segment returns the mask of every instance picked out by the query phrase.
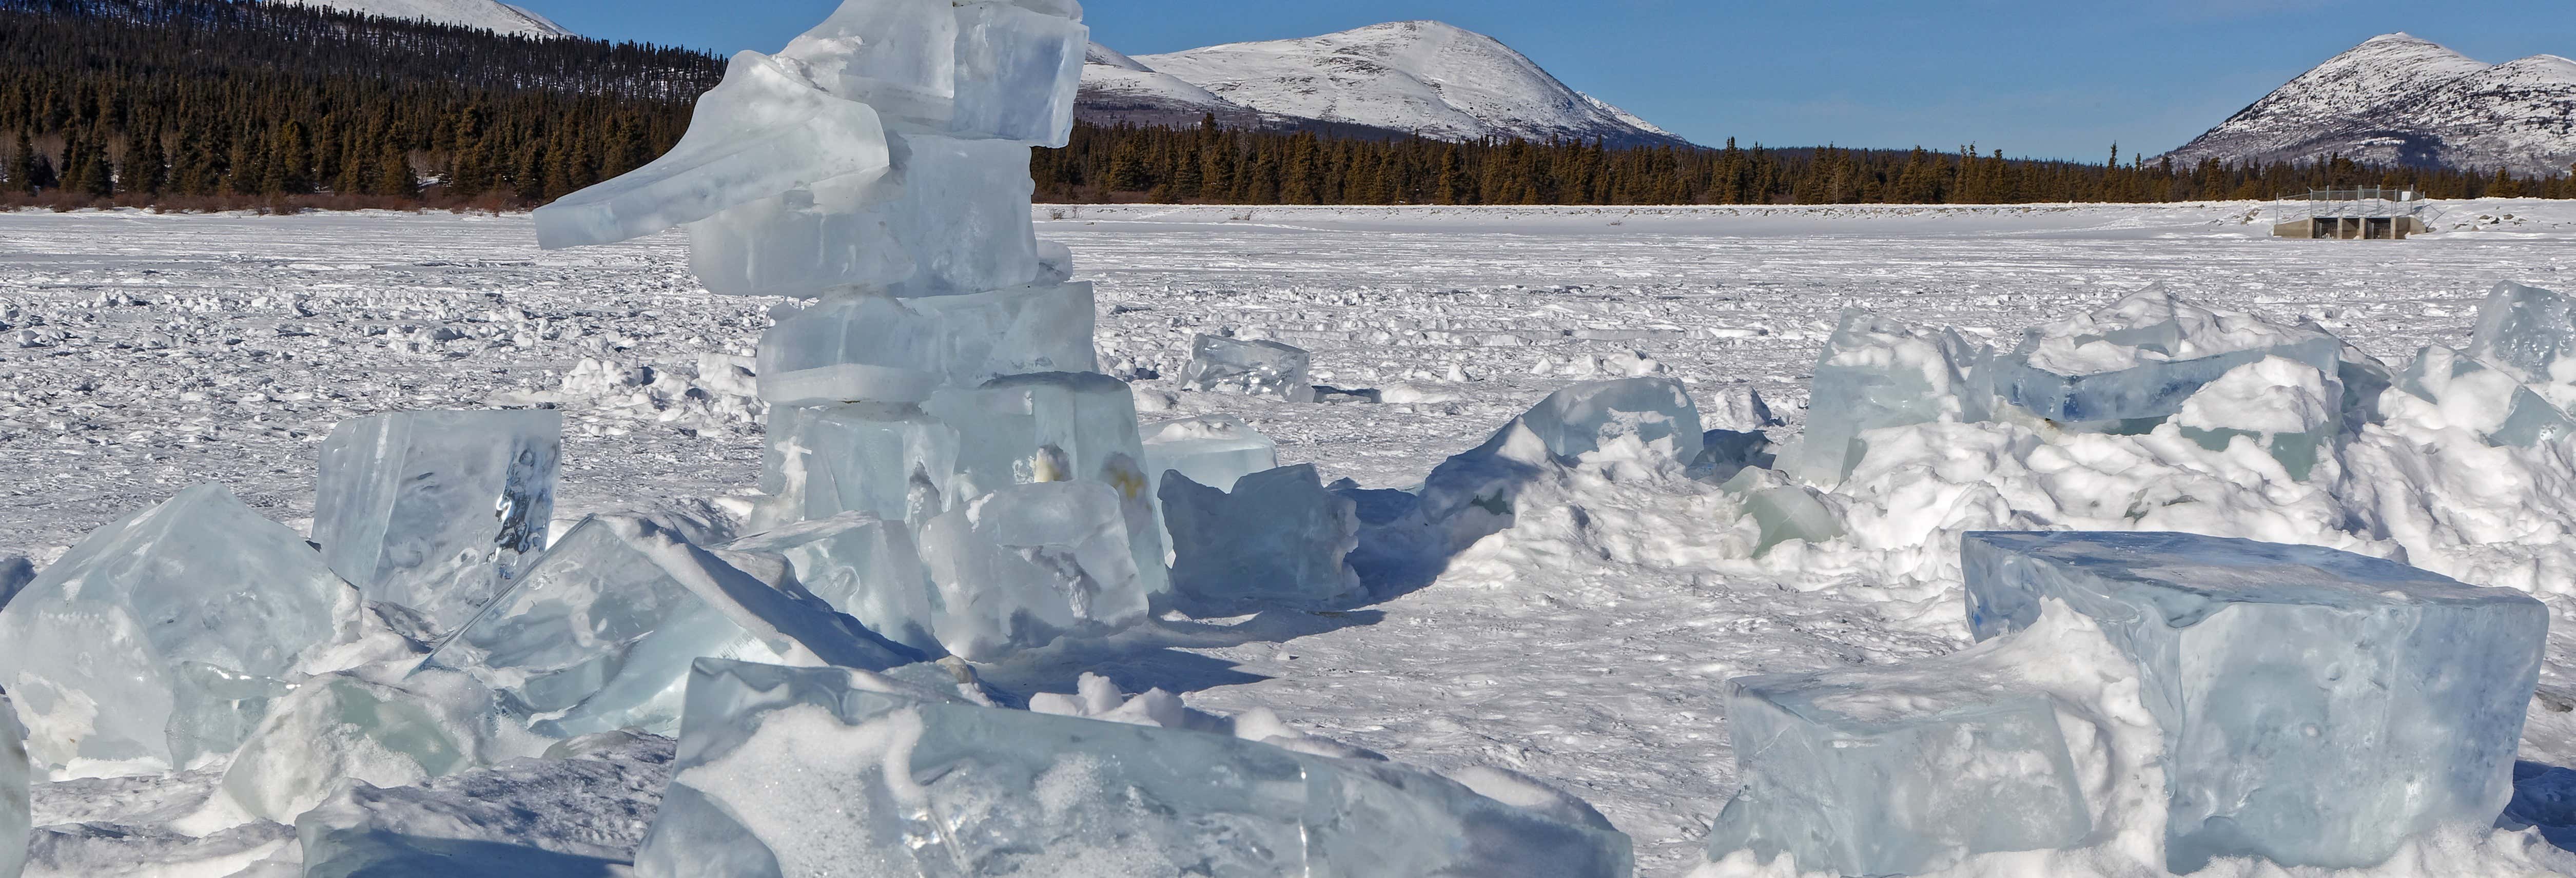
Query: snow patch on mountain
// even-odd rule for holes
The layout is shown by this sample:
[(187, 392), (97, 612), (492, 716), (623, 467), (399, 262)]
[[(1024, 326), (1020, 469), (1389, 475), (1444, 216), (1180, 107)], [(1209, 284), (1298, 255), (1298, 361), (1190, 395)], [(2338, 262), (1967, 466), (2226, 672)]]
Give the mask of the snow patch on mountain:
[(492, 0), (270, 0), (275, 2), (326, 7), (348, 12), (402, 19), (420, 20), (490, 30), (497, 33), (541, 37), (574, 36), (573, 32), (530, 10)]
[(2491, 66), (2411, 34), (2397, 33), (2373, 38), (2301, 75), (2170, 155), (2177, 164), (2195, 164), (2213, 158), (2226, 163), (2318, 160), (2335, 154), (2366, 162), (2510, 170), (2522, 174), (2565, 174), (2576, 161), (2576, 62), (2548, 54)]

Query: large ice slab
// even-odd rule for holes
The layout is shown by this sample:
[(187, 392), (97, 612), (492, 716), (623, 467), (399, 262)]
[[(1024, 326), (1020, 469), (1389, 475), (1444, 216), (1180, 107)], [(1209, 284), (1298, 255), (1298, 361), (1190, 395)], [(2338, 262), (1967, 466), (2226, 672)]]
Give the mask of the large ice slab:
[(1184, 389), (1276, 397), (1293, 402), (1313, 402), (1315, 392), (1309, 380), (1311, 357), (1305, 350), (1274, 341), (1238, 339), (1211, 335), (1198, 335), (1192, 344), (1192, 357), (1179, 377)]
[(1867, 430), (1943, 421), (1970, 422), (1987, 419), (1991, 393), (1979, 381), (1987, 353), (1950, 330), (1930, 331), (1853, 308), (1843, 312), (1814, 369), (1808, 419), (1799, 442), (1782, 459), (1782, 469), (1816, 484), (1836, 485), (1851, 474), (1866, 450), (1862, 435)]
[(1088, 873), (1110, 862), (1118, 874), (1262, 878), (1295, 875), (1623, 878), (1632, 872), (1630, 841), (1605, 825), (1571, 822), (1482, 796), (1458, 782), (1384, 762), (1311, 755), (1227, 736), (977, 706), (946, 700), (877, 677), (834, 669), (794, 669), (706, 659), (696, 666), (672, 784), (637, 860), (637, 874), (651, 878), (729, 874), (817, 874), (1002, 876)]
[(2256, 855), (2284, 865), (2343, 868), (2376, 865), (2408, 840), (2440, 826), (2490, 826), (2510, 795), (2512, 766), (2550, 622), (2543, 604), (2520, 592), (2471, 586), (2401, 564), (2327, 549), (2170, 533), (1981, 533), (1967, 534), (1963, 544), (1970, 624), (1979, 640), (2031, 626), (2044, 599), (2057, 599), (2099, 622), (2112, 644), (2138, 664), (2143, 699), (2163, 729), (2169, 802), (2166, 851), (2174, 872), (2192, 872), (2215, 856)]
[(2126, 297), (2101, 310), (2031, 329), (2017, 348), (1994, 358), (1992, 384), (2001, 397), (2034, 415), (2066, 426), (2160, 419), (2174, 414), (2185, 399), (2232, 369), (2271, 355), (2302, 362), (2330, 375), (2337, 373), (2341, 342), (2313, 328), (2279, 326), (2249, 314), (2215, 310), (2182, 297), (2160, 284)]
[(1236, 480), (1247, 475), (1277, 468), (1277, 443), (1234, 416), (1218, 414), (1164, 422), (1141, 428), (1146, 476), (1158, 487), (1166, 472), (1177, 471), (1196, 483), (1222, 490), (1231, 490)]
[(855, 403), (817, 406), (776, 406), (770, 412), (761, 487), (770, 496), (753, 523), (758, 530), (855, 511), (917, 526), (949, 506), (961, 441), (958, 431), (912, 405)]
[(873, 105), (902, 127), (972, 138), (993, 138), (1061, 148), (1071, 127), (1073, 103), (1089, 38), (1078, 5), (1068, 3), (944, 2), (937, 0), (847, 0), (823, 23), (792, 41), (779, 57), (797, 61), (832, 93)]
[(1025, 286), (971, 295), (902, 299), (866, 294), (838, 296), (781, 317), (758, 343), (759, 394), (773, 404), (806, 405), (848, 402), (920, 403), (939, 387), (973, 388), (1000, 376), (1043, 372), (1086, 372), (1095, 366), (1093, 286), (1087, 282)]
[(2447, 424), (2472, 430), (2492, 445), (2516, 447), (2528, 447), (2576, 433), (2576, 422), (2530, 387), (2517, 381), (2510, 373), (2492, 368), (2472, 357), (2441, 345), (2424, 347), (2411, 364), (2394, 379), (2396, 388), (2433, 403)]
[(330, 567), (370, 598), (410, 607), (442, 634), (462, 624), (490, 600), (513, 574), (545, 548), (561, 444), (562, 415), (559, 411), (405, 411), (337, 424), (322, 446), (317, 480), (313, 535)]
[(961, 440), (949, 496), (950, 509), (969, 499), (1018, 483), (1083, 480), (1108, 486), (1119, 500), (1136, 568), (1153, 594), (1168, 590), (1164, 547), (1147, 476), (1132, 392), (1125, 382), (1097, 373), (1039, 373), (999, 378), (973, 390), (941, 390), (923, 408), (955, 429)]
[(263, 518), (216, 484), (189, 488), (163, 503), (94, 531), (0, 611), (0, 680), (29, 730), (29, 749), (41, 765), (63, 766), (74, 759), (175, 763), (172, 730), (193, 721), (176, 713), (189, 662), (248, 677), (283, 679), (314, 649), (356, 636), (362, 601), (294, 531)]
[(1175, 558), (1171, 575), (1174, 591), (1214, 607), (1230, 607), (1253, 601), (1298, 605), (1323, 605), (1358, 592), (1362, 584), (1346, 559), (1357, 546), (1359, 525), (1355, 501), (1326, 490), (1312, 464), (1301, 464), (1244, 476), (1227, 491), (1197, 483), (1185, 475), (1166, 474), (1159, 491)]
[(950, 653), (971, 660), (994, 660), (1016, 649), (1042, 646), (1062, 636), (1105, 635), (1145, 618), (1154, 598), (1169, 588), (1158, 553), (1150, 577), (1138, 568), (1119, 492), (1102, 483), (1084, 481), (1008, 485), (960, 505), (922, 527), (919, 549), (939, 594), (933, 632)]
[(887, 669), (919, 658), (876, 638), (795, 585), (785, 560), (776, 556), (701, 549), (649, 520), (631, 516), (593, 516), (575, 527), (479, 617), (435, 650), (424, 666), (464, 670), (495, 692), (501, 708), (548, 737), (568, 737), (631, 727), (667, 732), (677, 726), (689, 662), (700, 656), (742, 657), (789, 663)]
[(1034, 283), (1043, 273), (1029, 207), (1035, 185), (1028, 171), (1029, 151), (1023, 143), (917, 135), (893, 135), (893, 177), (852, 177), (788, 189), (689, 223), (693, 270), (711, 291), (727, 294), (813, 296), (842, 287), (880, 289), (901, 297), (972, 294)]
[(853, 512), (787, 526), (724, 544), (727, 550), (773, 554), (787, 559), (801, 587), (884, 638), (931, 656), (945, 653), (934, 632), (939, 605), (910, 529), (902, 520), (889, 521), (869, 514)]

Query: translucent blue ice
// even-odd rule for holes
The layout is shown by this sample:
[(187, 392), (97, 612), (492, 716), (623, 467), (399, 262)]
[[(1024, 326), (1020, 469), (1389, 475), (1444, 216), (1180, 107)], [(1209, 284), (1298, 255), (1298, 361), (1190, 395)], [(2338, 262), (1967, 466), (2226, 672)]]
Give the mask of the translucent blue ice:
[(1193, 341), (1192, 358), (1179, 376), (1184, 389), (1276, 397), (1293, 402), (1311, 402), (1315, 392), (1309, 380), (1310, 356), (1308, 351), (1278, 342), (1200, 335)]
[(800, 586), (882, 637), (931, 656), (946, 654), (934, 634), (937, 601), (910, 529), (901, 521), (889, 521), (863, 513), (849, 513), (791, 525), (724, 544), (727, 550), (775, 554), (787, 559)]
[(940, 387), (974, 388), (996, 377), (1021, 373), (1090, 371), (1094, 366), (1092, 289), (1089, 283), (1031, 285), (969, 295), (898, 299), (880, 294), (842, 294), (782, 316), (759, 340), (758, 361), (760, 396), (774, 404), (809, 405), (847, 402), (919, 403)]
[(1949, 330), (1931, 331), (1912, 324), (1878, 317), (1855, 308), (1846, 310), (1815, 365), (1808, 419), (1801, 437), (1791, 451), (1780, 455), (1781, 469), (1815, 484), (1833, 485), (1848, 477), (1865, 453), (1862, 435), (1867, 430), (1943, 421), (1972, 422), (1987, 418), (1991, 393), (1981, 382), (1986, 351)]
[(1357, 546), (1359, 525), (1355, 501), (1326, 490), (1313, 464), (1276, 468), (1241, 478), (1229, 492), (1200, 484), (1182, 475), (1166, 475), (1160, 497), (1173, 545), (1172, 583), (1176, 592), (1217, 608), (1257, 601), (1299, 605), (1323, 605), (1359, 591), (1360, 581), (1345, 560)]
[(558, 411), (406, 411), (341, 422), (323, 443), (317, 481), (313, 536), (331, 567), (370, 598), (415, 609), (441, 635), (466, 622), (520, 569), (545, 548), (560, 454), (562, 417)]
[(917, 526), (946, 508), (962, 439), (947, 423), (907, 404), (854, 403), (814, 406), (774, 406), (770, 411), (761, 488), (770, 496), (752, 524), (760, 528), (857, 512)]
[(2174, 414), (2185, 399), (2234, 368), (2272, 356), (2286, 357), (2335, 376), (2342, 346), (2339, 340), (2312, 328), (2278, 326), (2251, 315), (2210, 309), (2157, 286), (2131, 295), (2099, 311), (2033, 329), (2017, 348), (1994, 358), (1991, 384), (2003, 399), (2039, 417), (2068, 426), (2157, 420)]
[(2526, 382), (2547, 384), (2576, 381), (2576, 300), (2552, 291), (2505, 281), (2493, 289), (2481, 304), (2468, 353), (2470, 357), (2492, 363)]

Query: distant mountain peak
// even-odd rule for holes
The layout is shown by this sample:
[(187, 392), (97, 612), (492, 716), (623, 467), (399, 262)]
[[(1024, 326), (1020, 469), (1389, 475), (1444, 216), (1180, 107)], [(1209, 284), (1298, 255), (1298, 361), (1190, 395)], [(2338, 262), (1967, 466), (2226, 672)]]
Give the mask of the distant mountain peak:
[(1493, 138), (1603, 140), (1622, 145), (1685, 143), (1680, 138), (1606, 102), (1570, 88), (1521, 53), (1488, 36), (1439, 21), (1413, 20), (1377, 24), (1314, 37), (1234, 43), (1133, 58), (1099, 46), (1088, 60), (1082, 104), (1085, 118), (1098, 122), (1126, 121), (1164, 124), (1213, 112), (1228, 123), (1277, 127), (1334, 126), (1455, 140)]
[(267, 0), (273, 2), (326, 7), (348, 12), (485, 29), (498, 33), (540, 37), (574, 36), (572, 32), (537, 13), (495, 0)]
[(2169, 155), (2179, 164), (2194, 164), (2213, 158), (2229, 163), (2315, 160), (2336, 154), (2366, 162), (2483, 169), (2503, 168), (2526, 174), (2565, 174), (2576, 159), (2576, 62), (2546, 54), (2499, 65), (2487, 65), (2433, 42), (2402, 32), (2376, 36), (2301, 75)]

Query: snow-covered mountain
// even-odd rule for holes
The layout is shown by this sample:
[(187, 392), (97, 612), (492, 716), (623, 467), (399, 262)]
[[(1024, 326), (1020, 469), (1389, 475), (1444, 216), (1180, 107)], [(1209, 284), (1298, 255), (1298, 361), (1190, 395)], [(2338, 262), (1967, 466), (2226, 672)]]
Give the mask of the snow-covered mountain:
[(572, 32), (534, 12), (494, 0), (269, 0), (275, 2), (328, 7), (344, 11), (396, 18), (421, 20), (486, 29), (499, 33), (543, 37), (572, 36)]
[(1616, 145), (1678, 144), (1686, 141), (1614, 106), (1570, 88), (1523, 55), (1489, 37), (1439, 22), (1410, 21), (1376, 25), (1312, 38), (1232, 44), (1132, 58), (1096, 45), (1086, 68), (1081, 102), (1084, 118), (1097, 122), (1192, 123), (1203, 113), (1285, 127), (1319, 124), (1372, 129), (1456, 140), (1490, 137), (1604, 139)]
[(2501, 167), (2523, 174), (2567, 173), (2576, 161), (2576, 62), (2545, 54), (2500, 65), (2488, 65), (2426, 40), (2399, 32), (2374, 38), (2295, 79), (2170, 155), (2180, 165), (2215, 158), (2225, 162), (2293, 160), (2306, 161), (2337, 154), (2365, 162), (2488, 169)]

